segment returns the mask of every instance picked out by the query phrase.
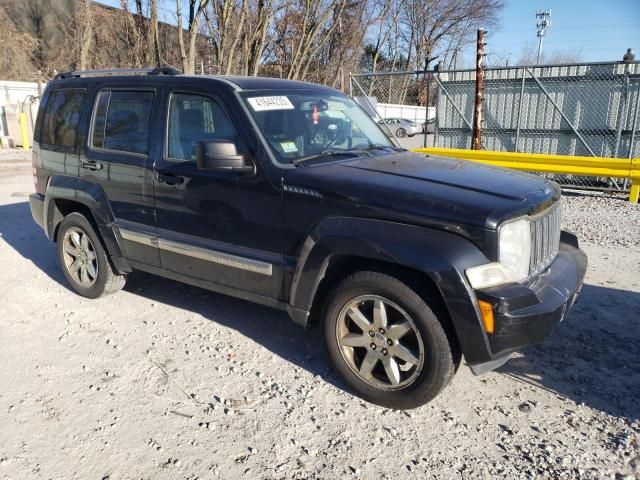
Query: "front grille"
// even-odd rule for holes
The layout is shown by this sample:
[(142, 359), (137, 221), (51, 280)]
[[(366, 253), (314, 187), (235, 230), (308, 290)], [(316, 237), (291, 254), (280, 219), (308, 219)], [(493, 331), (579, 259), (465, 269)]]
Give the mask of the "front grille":
[(561, 213), (560, 202), (557, 203), (541, 215), (534, 218), (531, 224), (531, 245), (530, 276), (534, 276), (546, 270), (553, 261), (557, 255), (559, 250), (561, 227)]

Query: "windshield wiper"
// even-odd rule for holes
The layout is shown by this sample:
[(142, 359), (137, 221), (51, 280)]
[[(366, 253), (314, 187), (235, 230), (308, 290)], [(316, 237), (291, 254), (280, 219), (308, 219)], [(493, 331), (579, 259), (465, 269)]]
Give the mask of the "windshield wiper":
[(292, 161), (292, 164), (296, 166), (309, 161), (324, 157), (343, 155), (352, 156), (357, 156), (357, 154), (352, 151), (347, 150), (335, 149), (328, 149), (315, 154), (301, 157), (296, 159)]
[(383, 150), (390, 149), (394, 151), (404, 151), (405, 149), (395, 146), (391, 145), (373, 144), (372, 144), (367, 147), (366, 146), (366, 150)]
[(385, 150), (390, 149), (394, 151), (403, 151), (406, 149), (401, 148), (391, 145), (386, 145), (375, 143), (362, 147), (359, 147), (351, 149), (350, 151), (362, 151), (381, 150)]
[(374, 143), (363, 147), (348, 149), (329, 149), (319, 152), (319, 153), (301, 157), (292, 161), (292, 164), (296, 166), (309, 161), (324, 157), (343, 155), (354, 157), (359, 156), (357, 152), (361, 152), (375, 150), (383, 150), (390, 149), (394, 151), (404, 151), (404, 149), (390, 145), (386, 145)]

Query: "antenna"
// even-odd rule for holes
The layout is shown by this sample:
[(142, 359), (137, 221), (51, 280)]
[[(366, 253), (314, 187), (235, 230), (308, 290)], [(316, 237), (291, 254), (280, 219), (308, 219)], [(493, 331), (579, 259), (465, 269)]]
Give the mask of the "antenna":
[(539, 42), (537, 57), (537, 64), (540, 64), (541, 58), (543, 41), (546, 33), (546, 28), (551, 27), (551, 9), (547, 10), (541, 10), (535, 13), (535, 17), (540, 20), (536, 23), (537, 30), (537, 35)]

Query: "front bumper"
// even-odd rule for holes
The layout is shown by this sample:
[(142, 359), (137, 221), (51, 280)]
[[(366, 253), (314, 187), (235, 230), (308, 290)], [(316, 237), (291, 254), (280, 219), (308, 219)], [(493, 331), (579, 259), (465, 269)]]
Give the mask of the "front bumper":
[(542, 342), (563, 319), (573, 304), (582, 286), (587, 266), (587, 258), (583, 251), (579, 249), (576, 237), (566, 232), (562, 232), (559, 254), (547, 270), (526, 284), (511, 284), (476, 291), (477, 298), (493, 304), (494, 320), (494, 333), (487, 334), (492, 357), (491, 361), (471, 366), (472, 370), (477, 375), (498, 367), (505, 362), (513, 351)]

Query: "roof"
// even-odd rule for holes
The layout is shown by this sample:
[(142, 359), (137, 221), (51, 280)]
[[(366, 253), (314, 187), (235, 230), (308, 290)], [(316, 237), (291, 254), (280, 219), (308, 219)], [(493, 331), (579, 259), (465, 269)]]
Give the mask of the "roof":
[(337, 93), (337, 90), (322, 85), (300, 81), (267, 77), (237, 76), (191, 75), (181, 74), (177, 69), (167, 68), (94, 70), (59, 73), (54, 80), (92, 79), (103, 80), (129, 80), (133, 77), (139, 77), (152, 79), (170, 83), (178, 83), (191, 80), (212, 80), (232, 86), (236, 90), (248, 91), (257, 90), (320, 90), (330, 93)]
[(227, 80), (233, 83), (243, 90), (268, 90), (291, 89), (321, 89), (335, 92), (336, 90), (325, 86), (309, 82), (268, 77), (236, 76), (212, 76), (209, 78)]

